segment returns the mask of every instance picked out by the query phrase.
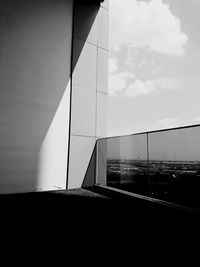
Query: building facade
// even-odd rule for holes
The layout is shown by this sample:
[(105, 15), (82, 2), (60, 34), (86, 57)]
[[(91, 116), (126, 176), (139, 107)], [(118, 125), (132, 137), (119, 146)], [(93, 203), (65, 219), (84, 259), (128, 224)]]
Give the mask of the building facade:
[(22, 0), (16, 1), (10, 0), (0, 2), (0, 109), (0, 194), (68, 189), (82, 187), (85, 180), (88, 185), (93, 183), (94, 175), (88, 173), (97, 138), (106, 136), (106, 118), (108, 66), (108, 18), (109, 12), (108, 1), (88, 0), (84, 1), (74, 0)]

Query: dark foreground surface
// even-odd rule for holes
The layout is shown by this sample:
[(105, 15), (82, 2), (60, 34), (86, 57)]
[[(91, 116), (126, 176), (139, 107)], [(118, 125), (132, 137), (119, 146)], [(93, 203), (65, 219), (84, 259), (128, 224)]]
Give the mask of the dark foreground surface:
[[(50, 261), (54, 258), (68, 261), (69, 258), (73, 252), (73, 261), (83, 260), (90, 261), (93, 257), (92, 266), (96, 266), (100, 262), (107, 256), (116, 262), (118, 257), (122, 257), (124, 261), (132, 259), (134, 263), (138, 253), (143, 254), (139, 261), (148, 260), (146, 252), (150, 252), (153, 262), (157, 261), (161, 251), (166, 259), (170, 258), (174, 253), (177, 255), (180, 246), (188, 252), (192, 246), (197, 247), (199, 240), (199, 215), (181, 211), (167, 207), (152, 205), (137, 199), (127, 199), (114, 195), (106, 196), (99, 194), (95, 188), (88, 190), (74, 190), (54, 192), (36, 193), (31, 193), (0, 196), (1, 217), (1, 236), (6, 238), (0, 240), (12, 259), (11, 248), (15, 250), (20, 251), (19, 255), (23, 258), (25, 254), (24, 248), (28, 250), (31, 255), (32, 259), (37, 259), (39, 255), (44, 255), (44, 250), (48, 248), (48, 253), (44, 256)], [(30, 243), (35, 248), (30, 250)], [(183, 250), (181, 249), (181, 257), (183, 257)]]
[(23, 217), (28, 218), (42, 222), (43, 219), (48, 221), (49, 224), (54, 221), (57, 223), (65, 223), (66, 225), (75, 227), (77, 225), (80, 230), (81, 225), (83, 225), (90, 230), (90, 228), (100, 229), (104, 228), (111, 231), (116, 227), (121, 231), (126, 230), (130, 226), (132, 231), (137, 223), (142, 227), (149, 228), (152, 223), (156, 223), (157, 227), (158, 227), (167, 223), (169, 225), (179, 223), (183, 224), (188, 221), (197, 222), (200, 216), (198, 212), (187, 211), (169, 207), (146, 201), (132, 197), (123, 197), (119, 194), (114, 193), (112, 194), (96, 188), (91, 188), (88, 190), (84, 189), (31, 193), (7, 195), (0, 195), (0, 202), (2, 214), (2, 220), (8, 218), (3, 216), (3, 214), (7, 214), (8, 217), (13, 217), (13, 221)]

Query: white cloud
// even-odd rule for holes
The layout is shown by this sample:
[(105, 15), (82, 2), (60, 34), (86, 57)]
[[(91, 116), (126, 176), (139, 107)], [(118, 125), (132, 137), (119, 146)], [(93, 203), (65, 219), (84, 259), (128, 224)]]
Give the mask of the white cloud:
[[(139, 67), (142, 67), (148, 64), (149, 62), (145, 59), (141, 60), (138, 64)], [(150, 63), (152, 66), (153, 64)]]
[(128, 80), (135, 77), (135, 75), (130, 73), (131, 72), (118, 72), (117, 74), (118, 68), (118, 63), (116, 58), (115, 57), (111, 57), (110, 59), (109, 57), (109, 68), (108, 85), (108, 91), (109, 95), (111, 95), (116, 96), (118, 91), (125, 89), (125, 88), (127, 84)]
[(118, 70), (118, 66), (117, 59), (113, 57), (109, 59), (109, 70), (108, 89), (109, 95), (116, 96), (118, 92), (124, 89), (123, 95), (121, 96), (130, 97), (135, 97), (139, 95), (146, 95), (157, 90), (156, 86), (158, 85), (152, 81), (146, 81), (144, 82), (138, 79), (137, 79), (132, 83), (128, 85), (128, 81), (131, 79), (135, 78), (135, 74), (128, 72), (120, 72), (116, 73)]
[(161, 129), (168, 128), (178, 127), (180, 124), (180, 119), (178, 118), (164, 118), (160, 120), (156, 123)]
[(195, 124), (200, 124), (200, 116), (196, 116), (194, 117), (192, 122)]
[[(161, 78), (154, 80), (149, 80), (143, 81), (139, 79), (136, 79), (135, 75), (130, 73), (131, 72), (122, 72), (120, 73), (114, 73), (109, 75), (109, 83), (108, 81), (109, 94), (115, 96), (117, 95), (117, 92), (123, 90), (121, 96), (128, 97), (136, 97), (140, 95), (147, 95), (154, 92), (161, 90), (175, 90), (180, 89), (180, 82), (174, 79), (168, 78)], [(135, 79), (132, 83), (128, 82), (132, 79)]]
[(139, 95), (146, 95), (156, 91), (157, 89), (154, 82), (152, 81), (148, 81), (142, 82), (141, 80), (137, 79), (133, 83), (129, 85), (125, 92), (125, 97), (135, 97)]
[(161, 89), (170, 90), (175, 90), (180, 89), (180, 86), (183, 82), (178, 81), (178, 80), (171, 78), (161, 78), (157, 79), (154, 81), (157, 87), (160, 87)]
[(175, 16), (171, 11), (169, 5), (161, 0), (152, 0), (148, 2), (133, 0), (110, 0), (110, 41), (111, 49), (118, 49), (120, 44), (125, 43), (131, 47), (138, 48), (146, 47), (150, 50), (165, 54), (179, 56), (183, 56), (185, 52), (185, 47), (184, 47), (188, 40), (188, 36), (183, 32), (182, 32), (180, 19)]
[[(170, 78), (161, 78), (153, 80), (148, 80), (144, 81), (140, 80), (135, 77), (135, 74), (128, 72), (130, 71), (124, 72), (119, 72), (119, 68), (117, 60), (118, 59), (114, 57), (110, 57), (109, 60), (109, 68), (108, 87), (108, 91), (109, 95), (113, 96), (117, 96), (117, 92), (122, 91), (120, 96), (129, 97), (136, 97), (140, 95), (147, 95), (153, 92), (164, 89), (165, 90), (173, 90), (179, 88), (180, 84), (180, 82), (174, 79)], [(147, 60), (145, 60), (141, 63), (146, 64)], [(129, 82), (134, 79), (135, 80), (131, 83)]]
[(120, 72), (122, 73), (118, 73), (109, 75), (108, 84), (108, 89), (109, 95), (116, 95), (117, 92), (121, 90), (125, 89), (125, 88), (127, 84), (128, 79), (134, 78), (134, 74), (132, 74), (128, 72)]
[(127, 79), (132, 75), (128, 72), (126, 72), (116, 73), (118, 69), (118, 65), (117, 60), (115, 57), (111, 57), (110, 59), (109, 57), (109, 70), (108, 87), (108, 91), (109, 95), (111, 95), (116, 96), (116, 92), (120, 91), (120, 90), (124, 89), (127, 83)]
[(117, 71), (118, 67), (117, 59), (113, 57), (111, 58), (109, 58), (109, 65), (108, 63), (109, 67), (109, 74), (112, 74)]

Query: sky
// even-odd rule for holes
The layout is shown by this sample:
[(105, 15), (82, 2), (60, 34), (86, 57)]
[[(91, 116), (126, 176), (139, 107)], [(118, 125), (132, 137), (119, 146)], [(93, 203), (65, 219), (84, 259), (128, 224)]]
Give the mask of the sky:
[(109, 60), (108, 117), (108, 136), (114, 136), (188, 125), (200, 124), (200, 107), (199, 103), (200, 95), (200, 77), (199, 73), (200, 67), (200, 37), (199, 33), (200, 19), (199, 13), (200, 7), (200, 0), (110, 0)]
[[(200, 161), (200, 150), (198, 144), (200, 144), (200, 127), (193, 127), (189, 128), (185, 128), (176, 130), (157, 132), (155, 132), (148, 134), (148, 144), (149, 160), (158, 160), (193, 161)], [(107, 138), (107, 157), (110, 159), (138, 159), (147, 160), (147, 134), (140, 134), (136, 135), (132, 135), (113, 138)]]

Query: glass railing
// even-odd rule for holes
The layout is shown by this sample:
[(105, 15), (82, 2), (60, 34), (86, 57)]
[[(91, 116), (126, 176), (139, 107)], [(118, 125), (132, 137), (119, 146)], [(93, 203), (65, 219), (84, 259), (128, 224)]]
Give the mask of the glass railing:
[(131, 135), (127, 136), (113, 137), (97, 140), (97, 166), (96, 185), (107, 186), (142, 195), (153, 198), (188, 207), (196, 208), (200, 209), (200, 125), (183, 127)]

